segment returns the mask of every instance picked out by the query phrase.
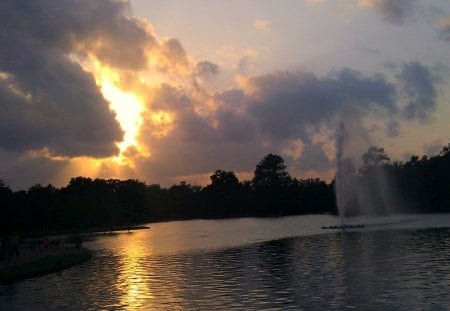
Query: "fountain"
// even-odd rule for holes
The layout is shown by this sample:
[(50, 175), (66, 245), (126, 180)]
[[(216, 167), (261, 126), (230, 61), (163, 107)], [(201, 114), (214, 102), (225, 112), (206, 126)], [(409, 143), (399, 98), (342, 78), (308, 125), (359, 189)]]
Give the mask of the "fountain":
[(340, 225), (326, 226), (322, 226), (322, 229), (338, 229), (357, 228), (361, 228), (365, 225), (355, 224), (344, 224), (345, 208), (346, 203), (343, 199), (344, 194), (342, 189), (343, 183), (343, 178), (342, 161), (343, 151), (344, 137), (344, 133), (345, 129), (343, 123), (340, 123), (336, 143), (336, 178), (335, 182), (336, 192), (336, 200), (340, 222)]

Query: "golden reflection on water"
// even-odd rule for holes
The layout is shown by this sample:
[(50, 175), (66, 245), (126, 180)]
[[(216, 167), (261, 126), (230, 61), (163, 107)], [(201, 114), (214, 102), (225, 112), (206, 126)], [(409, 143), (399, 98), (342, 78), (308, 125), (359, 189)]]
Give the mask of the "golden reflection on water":
[(117, 286), (118, 291), (120, 294), (120, 305), (126, 309), (131, 311), (138, 310), (142, 310), (145, 303), (145, 309), (154, 309), (148, 305), (152, 300), (153, 296), (151, 290), (148, 286), (147, 278), (151, 275), (153, 275), (152, 267), (147, 264), (146, 266), (145, 256), (148, 255), (149, 249), (140, 243), (139, 238), (139, 234), (127, 234), (126, 246), (120, 257), (120, 265)]

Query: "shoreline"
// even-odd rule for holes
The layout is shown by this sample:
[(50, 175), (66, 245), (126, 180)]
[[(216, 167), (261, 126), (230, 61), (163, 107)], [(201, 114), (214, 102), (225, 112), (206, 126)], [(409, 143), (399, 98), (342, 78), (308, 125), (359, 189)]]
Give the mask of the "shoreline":
[(21, 234), (22, 238), (26, 240), (30, 239), (39, 238), (46, 236), (52, 237), (78, 234), (81, 235), (112, 232), (118, 231), (122, 231), (141, 230), (150, 229), (150, 226), (141, 224), (137, 225), (133, 225), (125, 226), (122, 225), (109, 227), (101, 227), (81, 229), (73, 229), (63, 230), (65, 229), (57, 230), (52, 230), (44, 232), (45, 231), (33, 231), (25, 232)]
[(23, 280), (48, 274), (72, 267), (88, 260), (92, 257), (92, 252), (84, 248), (77, 249), (73, 248), (59, 248), (55, 249), (52, 248), (48, 249), (25, 249), (21, 250), (20, 256), (13, 258), (9, 264), (4, 260), (0, 262), (0, 284), (4, 285)]

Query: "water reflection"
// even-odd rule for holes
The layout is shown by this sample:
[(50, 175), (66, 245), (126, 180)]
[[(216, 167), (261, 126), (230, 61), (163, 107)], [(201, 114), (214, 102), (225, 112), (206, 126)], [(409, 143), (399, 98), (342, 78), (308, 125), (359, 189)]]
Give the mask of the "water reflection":
[[(439, 229), (420, 229), (356, 232), (335, 232), (327, 234), (287, 238), (226, 248), (200, 249), (170, 253), (159, 252), (160, 247), (153, 244), (156, 233), (145, 231), (101, 237), (92, 246), (98, 248), (95, 257), (84, 264), (61, 272), (7, 286), (0, 286), (0, 310), (265, 310), (345, 310), (349, 309), (378, 310), (407, 310), (430, 309), (429, 304), (433, 303), (431, 310), (447, 310), (450, 299), (450, 269), (448, 253), (450, 246), (450, 228)], [(196, 236), (202, 230), (196, 226)], [(160, 245), (164, 241), (160, 232)]]
[(153, 297), (151, 289), (148, 286), (148, 278), (154, 274), (153, 267), (147, 264), (145, 258), (148, 253), (148, 249), (138, 241), (140, 241), (139, 233), (128, 234), (128, 238), (121, 253), (119, 258), (118, 269), (119, 273), (115, 285), (119, 293), (120, 306), (125, 306), (127, 310), (142, 310), (145, 301), (151, 301)]

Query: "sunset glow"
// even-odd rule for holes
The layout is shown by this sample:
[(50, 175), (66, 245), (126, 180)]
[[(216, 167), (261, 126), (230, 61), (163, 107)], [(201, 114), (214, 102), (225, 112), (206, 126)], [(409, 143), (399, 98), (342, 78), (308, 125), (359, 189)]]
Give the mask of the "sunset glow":
[[(331, 182), (335, 174), (336, 129), (339, 122), (345, 123), (351, 134), (344, 152), (359, 166), (363, 152), (371, 145), (383, 146), (392, 161), (406, 161), (412, 154), (432, 156), (450, 141), (449, 106), (450, 1), (440, 0), (420, 3), (416, 1), (370, 0), (341, 1), (315, 0), (292, 1), (281, 6), (270, 0), (251, 0), (244, 6), (234, 2), (210, 1), (207, 6), (198, 1), (188, 2), (169, 0), (102, 0), (93, 2), (55, 1), (51, 11), (40, 1), (16, 6), (12, 0), (4, 5), (10, 11), (5, 17), (0, 38), (0, 78), (1, 132), (4, 136), (0, 141), (0, 178), (14, 188), (27, 187), (37, 182), (64, 185), (71, 177), (81, 175), (97, 178), (137, 178), (149, 183), (160, 183), (167, 187), (180, 180), (205, 185), (216, 168), (230, 170), (239, 176), (254, 171), (254, 165), (267, 153), (282, 155), (291, 174), (297, 178), (317, 176)], [(20, 50), (28, 51), (26, 56), (13, 58)]]
[(450, 231), (450, 37), (450, 0), (253, 0), (239, 1), (203, 0), (0, 0), (0, 245), (0, 310), (241, 310), (256, 309), (299, 310), (394, 309), (403, 310), (448, 309), (450, 276), (445, 239)]
[(104, 96), (110, 103), (110, 107), (116, 114), (116, 118), (120, 124), (125, 133), (123, 141), (118, 144), (122, 154), (130, 146), (138, 147), (136, 136), (142, 123), (141, 114), (142, 106), (135, 94), (123, 92), (108, 79), (103, 79), (101, 89)]
[(163, 111), (157, 111), (159, 112), (152, 113), (150, 117), (151, 120), (156, 129), (154, 132), (154, 135), (159, 138), (163, 137), (168, 135), (173, 126), (174, 117), (171, 113)]

